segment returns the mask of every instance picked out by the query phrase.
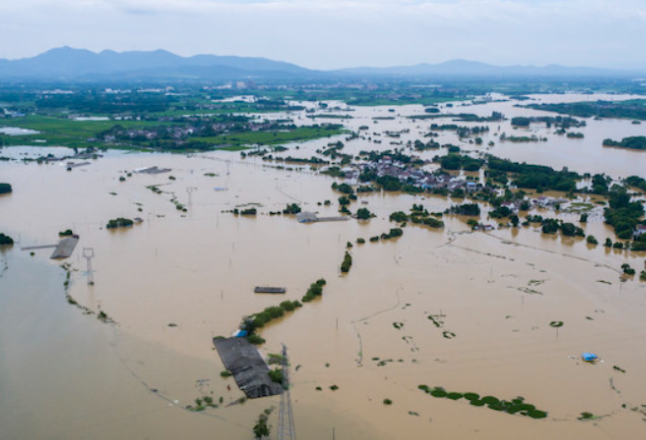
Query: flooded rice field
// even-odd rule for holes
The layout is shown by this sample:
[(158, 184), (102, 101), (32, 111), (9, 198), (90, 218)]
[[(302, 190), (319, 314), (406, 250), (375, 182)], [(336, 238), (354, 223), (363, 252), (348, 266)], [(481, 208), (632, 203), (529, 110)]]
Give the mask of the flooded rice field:
[[(285, 343), (290, 355), (293, 406), (297, 436), (309, 439), (376, 439), (477, 438), (486, 439), (546, 438), (641, 439), (646, 435), (646, 350), (646, 283), (620, 274), (623, 262), (642, 270), (646, 254), (587, 245), (584, 239), (545, 235), (535, 226), (474, 233), (460, 216), (444, 216), (445, 229), (436, 230), (409, 224), (400, 238), (370, 243), (369, 239), (395, 228), (388, 215), (420, 203), (430, 212), (444, 211), (452, 202), (441, 196), (382, 193), (361, 194), (353, 209), (364, 206), (377, 215), (372, 220), (301, 224), (291, 215), (268, 215), (294, 202), (321, 216), (338, 216), (337, 194), (330, 187), (335, 180), (306, 167), (284, 166), (226, 151), (190, 155), (109, 152), (91, 164), (66, 171), (66, 163), (0, 162), (0, 181), (12, 182), (13, 194), (0, 196), (0, 229), (18, 242), (0, 253), (0, 424), (3, 434), (12, 439), (213, 438), (240, 440), (253, 438), (252, 427), (262, 411), (274, 407), (269, 420), (274, 437), (280, 397), (244, 401), (233, 379), (220, 377), (223, 366), (211, 338), (231, 335), (246, 316), (287, 299), (299, 301), (312, 281), (327, 280), (322, 296), (262, 328), (262, 354), (279, 353)], [(492, 124), (482, 146), (460, 142), (453, 133), (444, 133), (440, 142), (458, 144), (466, 151), (484, 151), (514, 160), (619, 177), (643, 173), (646, 156), (640, 152), (601, 147), (602, 139), (644, 134), (643, 126), (617, 120), (588, 121), (584, 139), (574, 140), (552, 134), (544, 126), (528, 128), (547, 142), (520, 144), (499, 142), (500, 133), (517, 131), (506, 121)], [(432, 121), (406, 120), (405, 116), (423, 113), (422, 106), (354, 108), (331, 102), (353, 117), (342, 122), (352, 130), (368, 124), (365, 138), (346, 142), (345, 152), (394, 148), (384, 136), (384, 131), (408, 129), (396, 142), (419, 139)], [(520, 396), (548, 416), (540, 419), (494, 411), (462, 399), (436, 398), (417, 388), (422, 385), (510, 400)], [(60, 263), (48, 260), (51, 250), (20, 251), (20, 247), (52, 244), (66, 228), (81, 236), (73, 257)], [(487, 116), (498, 110), (508, 117), (542, 113), (515, 107), (513, 101), (441, 109)], [(614, 235), (597, 207), (583, 228), (601, 240)], [(283, 155), (309, 157), (335, 138), (291, 145)], [(53, 149), (2, 149), (2, 156), (36, 157)], [(138, 217), (143, 221), (128, 228), (106, 229), (108, 219)], [(185, 408), (206, 395), (220, 406), (195, 413)], [(283, 286), (286, 295), (255, 295), (254, 286)], [(604, 97), (558, 95), (533, 98), (561, 102)], [(349, 242), (353, 265), (348, 275), (338, 270)], [(152, 165), (171, 170), (157, 175), (132, 172)], [(581, 360), (581, 352), (596, 352), (602, 360), (594, 365)], [(256, 206), (257, 216), (236, 216), (228, 211)], [(578, 213), (532, 212), (577, 221)], [(83, 251), (93, 249), (91, 286)], [(290, 114), (300, 123), (316, 123), (304, 114)], [(577, 420), (585, 412), (593, 414), (593, 420)], [(419, 154), (428, 159), (439, 152), (427, 151)], [(395, 117), (387, 120), (371, 119), (378, 115)], [(103, 312), (107, 323), (96, 318)]]

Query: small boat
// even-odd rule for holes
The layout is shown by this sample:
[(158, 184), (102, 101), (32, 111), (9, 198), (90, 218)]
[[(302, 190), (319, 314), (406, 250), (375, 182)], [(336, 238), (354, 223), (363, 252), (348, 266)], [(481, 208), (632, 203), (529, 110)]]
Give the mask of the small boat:
[(599, 357), (595, 354), (594, 353), (584, 352), (586, 353), (582, 353), (581, 357), (585, 362), (594, 363), (598, 361), (599, 361)]

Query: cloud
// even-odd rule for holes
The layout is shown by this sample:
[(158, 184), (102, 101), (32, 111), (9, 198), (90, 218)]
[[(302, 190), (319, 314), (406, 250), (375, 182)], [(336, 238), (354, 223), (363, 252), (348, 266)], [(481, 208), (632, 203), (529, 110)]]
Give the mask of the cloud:
[(0, 1), (0, 27), (13, 26), (12, 39), (21, 45), (0, 45), (0, 57), (32, 55), (52, 47), (65, 44), (93, 49), (144, 50), (162, 47), (183, 54), (212, 53), (262, 56), (281, 59), (319, 68), (352, 66), (361, 64), (384, 65), (435, 62), (453, 58), (467, 58), (502, 64), (529, 63), (539, 64), (558, 63), (599, 65), (616, 63), (626, 59), (646, 62), (640, 42), (646, 41), (646, 3), (642, 0), (295, 0), (58, 0), (22, 0), (18, 2)]

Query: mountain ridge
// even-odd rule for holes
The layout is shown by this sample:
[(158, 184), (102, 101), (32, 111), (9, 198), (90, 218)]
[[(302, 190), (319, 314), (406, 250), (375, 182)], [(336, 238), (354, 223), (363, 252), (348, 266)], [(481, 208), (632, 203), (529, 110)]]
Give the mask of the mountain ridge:
[(434, 64), (424, 62), (409, 66), (375, 67), (357, 67), (323, 71), (305, 68), (292, 63), (259, 57), (224, 56), (216, 55), (198, 55), (184, 57), (162, 49), (151, 51), (134, 51), (118, 52), (107, 49), (97, 53), (86, 49), (78, 49), (65, 46), (52, 49), (33, 57), (12, 60), (0, 59), (0, 80), (75, 80), (110, 76), (133, 79), (137, 76), (163, 78), (227, 79), (246, 78), (292, 78), (296, 76), (326, 78), (366, 76), (443, 77), (449, 76), (456, 77), (559, 77), (578, 76), (603, 77), (636, 75), (642, 72), (584, 67), (571, 67), (553, 64), (540, 67), (528, 65), (497, 66), (478, 61), (456, 59)]

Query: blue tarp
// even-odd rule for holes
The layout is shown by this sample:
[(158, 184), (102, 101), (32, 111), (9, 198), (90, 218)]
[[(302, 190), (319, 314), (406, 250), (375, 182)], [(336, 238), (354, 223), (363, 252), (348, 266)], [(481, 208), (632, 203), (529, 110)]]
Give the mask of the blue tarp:
[(582, 353), (582, 358), (584, 361), (591, 362), (597, 361), (599, 359), (597, 355), (596, 354), (585, 352), (587, 353)]
[(245, 330), (239, 330), (236, 334), (235, 332), (235, 337), (240, 337), (238, 338), (245, 337), (248, 335), (248, 332)]

